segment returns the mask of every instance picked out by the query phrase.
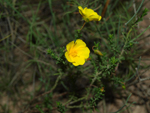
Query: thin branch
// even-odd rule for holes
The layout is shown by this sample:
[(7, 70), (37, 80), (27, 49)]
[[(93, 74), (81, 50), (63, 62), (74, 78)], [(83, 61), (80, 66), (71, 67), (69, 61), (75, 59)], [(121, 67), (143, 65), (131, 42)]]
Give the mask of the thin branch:
[[(50, 93), (55, 89), (58, 83), (62, 76), (62, 73), (60, 73), (60, 74), (57, 78), (54, 85), (51, 89), (51, 90), (48, 91), (38, 96), (37, 96), (30, 101), (28, 105), (29, 106), (32, 102), (40, 97)], [(24, 113), (29, 110), (28, 109), (28, 108), (27, 106), (23, 113)]]
[(31, 102), (40, 97), (50, 93), (53, 92), (53, 91), (56, 87), (58, 83), (58, 82), (61, 78), (62, 74), (60, 74), (57, 78), (54, 85), (51, 89), (51, 90), (48, 91), (34, 98)]
[[(136, 13), (136, 7), (135, 0), (133, 0), (133, 5), (134, 13)], [(139, 23), (137, 23), (137, 27), (139, 28)], [(137, 16), (138, 15), (135, 16), (136, 20), (138, 19)]]
[(83, 25), (80, 30), (81, 31), (82, 30), (86, 23), (85, 21)]
[(111, 0), (107, 0), (104, 8), (103, 9), (101, 16), (104, 17), (106, 11), (110, 1)]
[(142, 6), (142, 5), (144, 1), (145, 0), (142, 0), (142, 1), (137, 11), (136, 12), (129, 21), (125, 23), (125, 26), (134, 18), (139, 11)]
[(138, 83), (141, 82), (148, 80), (150, 80), (150, 77), (145, 77), (147, 78), (139, 79), (138, 79), (129, 84), (126, 85), (126, 87), (128, 87)]

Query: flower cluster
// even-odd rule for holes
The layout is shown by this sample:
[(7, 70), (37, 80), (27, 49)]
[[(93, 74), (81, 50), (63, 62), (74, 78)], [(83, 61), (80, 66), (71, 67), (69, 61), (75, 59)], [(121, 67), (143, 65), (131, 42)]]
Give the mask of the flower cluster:
[[(74, 66), (83, 65), (85, 62), (89, 57), (90, 51), (88, 47), (87, 48), (85, 42), (84, 42), (80, 39), (75, 40), (77, 41), (73, 41), (67, 44), (66, 49), (65, 55), (66, 59), (74, 65)], [(95, 12), (93, 11), (95, 10), (89, 9), (87, 7), (83, 9), (81, 6), (78, 6), (79, 12), (82, 16), (83, 18), (86, 22), (93, 21), (100, 21), (102, 17), (100, 16)]]
[(68, 50), (65, 52), (65, 56), (68, 61), (72, 63), (73, 63), (74, 66), (83, 65), (88, 57), (89, 57), (90, 51), (88, 47), (86, 47), (85, 41), (84, 43), (81, 39), (77, 39), (76, 41), (73, 41), (67, 44), (66, 49)]

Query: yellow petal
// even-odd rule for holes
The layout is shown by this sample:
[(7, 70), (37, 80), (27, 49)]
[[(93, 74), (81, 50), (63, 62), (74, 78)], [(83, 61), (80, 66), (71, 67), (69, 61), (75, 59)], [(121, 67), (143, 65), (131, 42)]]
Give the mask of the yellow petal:
[(86, 47), (86, 43), (81, 40), (82, 39), (77, 39), (75, 43), (75, 44), (74, 48), (79, 49), (77, 48)]
[(100, 21), (102, 17), (97, 14), (93, 15), (92, 14), (89, 18), (89, 21)]
[(74, 41), (72, 41), (66, 45), (67, 51), (71, 49), (74, 45)]
[(98, 15), (98, 20), (99, 22), (102, 18), (102, 17)]
[(84, 47), (86, 48), (80, 48), (80, 50), (78, 50), (78, 56), (83, 57), (85, 59), (89, 58), (90, 51), (88, 47)]
[(84, 9), (85, 11), (85, 13), (87, 16), (92, 14), (93, 12), (94, 14), (94, 10), (86, 8)]
[(65, 56), (68, 61), (71, 62), (72, 62), (72, 60), (70, 56), (69, 55), (68, 50), (66, 53), (65, 51)]
[(78, 6), (79, 12), (83, 17), (84, 13), (84, 12), (82, 7), (80, 6)]
[(85, 59), (82, 57), (75, 57), (74, 60), (75, 60), (74, 64), (77, 65), (78, 64), (79, 65), (83, 65), (85, 63)]
[(78, 66), (80, 64), (76, 63), (73, 63), (74, 66)]

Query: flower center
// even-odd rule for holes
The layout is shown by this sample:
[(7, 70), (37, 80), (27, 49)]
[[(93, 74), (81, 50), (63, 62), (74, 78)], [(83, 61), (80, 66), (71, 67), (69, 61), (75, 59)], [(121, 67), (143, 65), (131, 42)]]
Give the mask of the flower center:
[(77, 56), (77, 52), (75, 51), (73, 51), (69, 54), (73, 57), (76, 57)]

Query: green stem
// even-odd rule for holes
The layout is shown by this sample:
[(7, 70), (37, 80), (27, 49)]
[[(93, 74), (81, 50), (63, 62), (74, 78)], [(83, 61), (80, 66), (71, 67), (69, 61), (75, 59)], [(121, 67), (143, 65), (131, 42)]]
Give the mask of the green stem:
[(98, 76), (99, 75), (103, 72), (97, 72), (90, 85), (90, 87), (88, 91), (86, 97), (86, 101), (88, 98), (89, 94), (91, 90), (91, 86), (93, 85), (96, 80)]
[(55, 89), (57, 85), (59, 80), (60, 80), (62, 75), (61, 72), (59, 76), (58, 76), (56, 81), (54, 85), (50, 91), (51, 92)]
[(86, 106), (80, 105), (78, 106), (68, 106), (67, 108), (71, 109), (75, 108), (79, 108), (83, 107), (86, 108), (90, 108), (92, 106)]
[[(90, 92), (91, 90), (91, 88), (90, 88), (87, 93), (87, 95), (83, 97), (69, 103), (69, 104), (73, 104), (79, 101), (86, 99), (87, 100)], [(98, 76), (99, 75), (103, 72), (98, 72), (100, 73), (97, 72), (90, 85), (90, 87), (93, 85), (96, 80)]]
[(86, 96), (83, 97), (78, 99), (69, 103), (69, 104), (73, 104), (79, 101), (86, 99)]
[(140, 37), (144, 32), (150, 28), (150, 24), (144, 31), (135, 38), (131, 40), (133, 41)]
[[(134, 25), (133, 25), (129, 31), (125, 40), (125, 43), (121, 52), (119, 56), (119, 60), (123, 54), (125, 49), (124, 49), (128, 41), (129, 35), (132, 30), (132, 29)], [(119, 64), (119, 63), (118, 61), (116, 68), (115, 66), (115, 71), (117, 71)]]
[(136, 12), (129, 21), (125, 23), (125, 26), (134, 18), (139, 11), (144, 1), (145, 0), (142, 0), (142, 1), (137, 11)]
[(80, 29), (80, 32), (82, 30), (86, 23), (85, 21), (83, 25)]
[(128, 97), (125, 103), (118, 111), (114, 112), (111, 113), (117, 113), (123, 109), (128, 103), (129, 98), (131, 97), (132, 93), (128, 96)]

